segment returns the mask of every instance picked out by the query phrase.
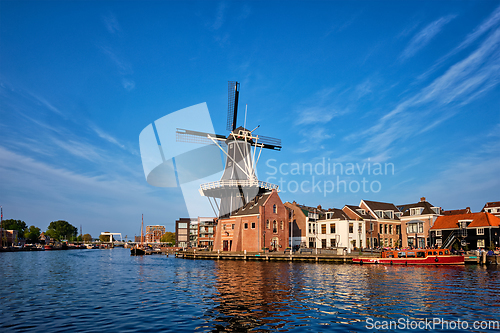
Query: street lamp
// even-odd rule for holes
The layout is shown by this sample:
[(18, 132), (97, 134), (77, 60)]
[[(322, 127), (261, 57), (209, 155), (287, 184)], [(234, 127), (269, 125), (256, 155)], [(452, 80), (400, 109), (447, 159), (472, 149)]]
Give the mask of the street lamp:
[(266, 246), (265, 237), (266, 233), (265, 229), (263, 233), (264, 239), (264, 253), (266, 253)]

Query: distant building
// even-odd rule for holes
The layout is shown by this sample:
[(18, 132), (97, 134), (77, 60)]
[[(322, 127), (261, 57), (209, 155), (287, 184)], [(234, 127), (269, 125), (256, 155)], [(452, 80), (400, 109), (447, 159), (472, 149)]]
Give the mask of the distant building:
[(490, 213), (498, 217), (500, 217), (500, 201), (496, 202), (490, 202), (486, 203), (481, 212), (485, 212)]
[(161, 225), (148, 225), (150, 226), (146, 226), (146, 242), (149, 243), (157, 243), (161, 242), (161, 238), (165, 233), (165, 226)]
[(18, 243), (18, 231), (16, 230), (8, 230), (1, 228), (0, 229), (0, 233), (3, 247), (4, 246), (12, 246)]
[(350, 250), (366, 246), (366, 226), (364, 221), (352, 219), (344, 212), (341, 209), (334, 208), (324, 211), (319, 217), (316, 228), (317, 232), (317, 239), (320, 241), (316, 242), (316, 248), (342, 248)]
[(424, 248), (427, 246), (431, 247), (432, 246), (429, 232), (435, 221), (440, 216), (442, 216), (440, 207), (434, 206), (427, 202), (425, 197), (421, 197), (420, 202), (410, 204), (400, 205), (397, 206), (402, 213), (400, 217), (401, 222), (402, 240), (402, 247), (407, 247)]
[(311, 207), (299, 204), (294, 201), (292, 203), (288, 202), (284, 204), (289, 211), (289, 220), (291, 221), (290, 232), (290, 245), (296, 247), (298, 246), (302, 248), (316, 248), (316, 222), (319, 218), (319, 215), (322, 211), (321, 206), (315, 207)]
[(199, 222), (198, 219), (191, 221), (189, 227), (189, 247), (194, 248), (196, 248), (198, 245), (198, 241), (199, 225), (198, 227)]
[(176, 239), (176, 246), (179, 247), (186, 248), (191, 246), (190, 239), (191, 224), (196, 222), (197, 224), (198, 220), (197, 218), (180, 218), (180, 219), (176, 221), (176, 229), (175, 233)]
[(500, 243), (500, 218), (486, 212), (481, 212), (477, 213), (459, 214), (438, 217), (431, 229), (431, 238), (433, 241), (433, 245), (444, 248), (448, 248), (454, 246), (467, 247), (470, 249), (498, 247)]
[(216, 226), (215, 218), (211, 217), (198, 217), (198, 240), (197, 247), (206, 248), (212, 249), (213, 247), (214, 238)]

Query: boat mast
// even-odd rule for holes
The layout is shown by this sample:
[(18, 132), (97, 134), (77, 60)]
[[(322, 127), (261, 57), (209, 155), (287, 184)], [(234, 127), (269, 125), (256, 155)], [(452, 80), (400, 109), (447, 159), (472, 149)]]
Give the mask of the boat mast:
[(143, 213), (142, 215), (141, 230), (141, 246), (143, 242)]

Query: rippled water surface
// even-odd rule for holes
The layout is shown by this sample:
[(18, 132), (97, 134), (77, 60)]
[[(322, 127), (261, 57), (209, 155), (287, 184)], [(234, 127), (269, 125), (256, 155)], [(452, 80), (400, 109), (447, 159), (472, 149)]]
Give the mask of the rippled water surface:
[(363, 266), (305, 263), (189, 260), (157, 255), (132, 257), (127, 249), (107, 250), (79, 250), (11, 253), (0, 253), (0, 331), (111, 331), (201, 331), (293, 331), (297, 332), (370, 331), (366, 320), (380, 321), (417, 320), (437, 318), (452, 321), (492, 321), (500, 319), (500, 270), (493, 266), (424, 267)]

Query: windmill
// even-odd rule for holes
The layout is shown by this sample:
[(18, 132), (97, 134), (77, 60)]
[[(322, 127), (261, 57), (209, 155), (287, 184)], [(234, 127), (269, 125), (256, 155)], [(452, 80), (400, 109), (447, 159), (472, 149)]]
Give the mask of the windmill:
[(231, 80), (228, 84), (228, 107), (227, 128), (230, 132), (228, 136), (176, 128), (176, 141), (185, 142), (216, 145), (223, 153), (226, 159), (224, 172), (220, 180), (200, 185), (200, 194), (207, 197), (215, 213), (221, 218), (228, 217), (258, 195), (277, 189), (277, 185), (257, 180), (256, 166), (260, 158), (262, 149), (281, 150), (281, 140), (254, 134), (258, 127), (250, 131), (241, 126), (237, 128), (237, 119), (239, 92), (239, 83)]

